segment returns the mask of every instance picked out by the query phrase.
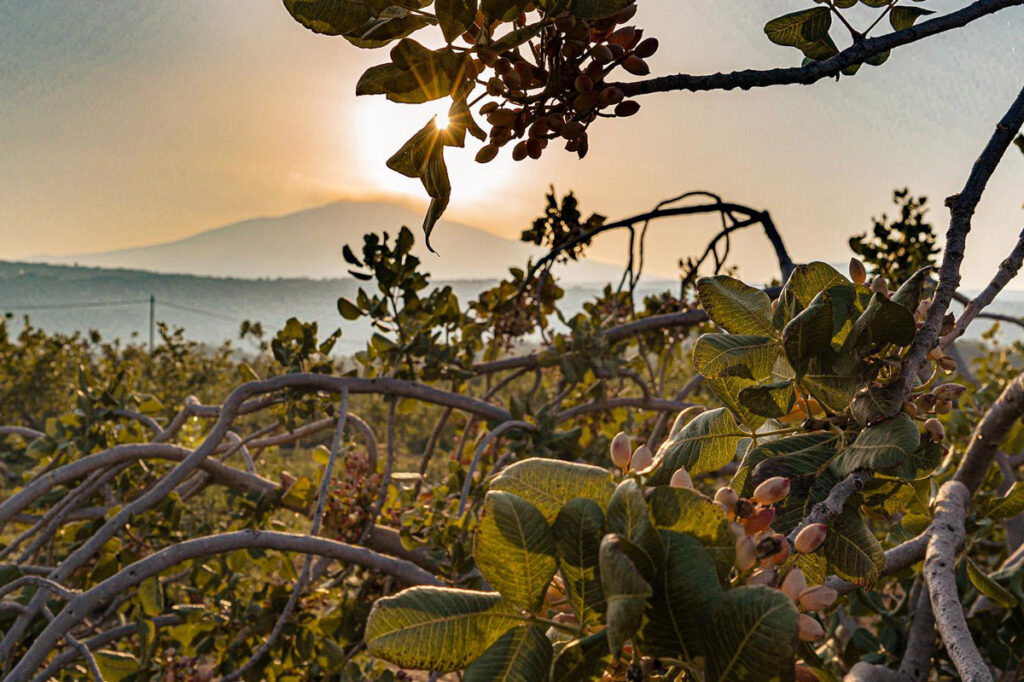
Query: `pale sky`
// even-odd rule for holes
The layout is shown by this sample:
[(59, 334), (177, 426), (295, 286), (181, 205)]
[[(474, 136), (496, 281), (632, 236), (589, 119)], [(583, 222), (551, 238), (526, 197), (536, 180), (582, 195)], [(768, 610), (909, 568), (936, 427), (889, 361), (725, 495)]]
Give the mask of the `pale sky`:
[[(430, 109), (353, 96), (355, 81), (364, 68), (387, 60), (386, 50), (359, 50), (342, 39), (315, 35), (293, 21), (278, 0), (0, 0), (0, 259), (108, 250), (169, 241), (246, 218), (286, 213), (348, 197), (422, 197), (419, 185), (384, 168), (384, 160), (431, 116)], [(932, 198), (934, 221), (944, 229), (943, 197), (960, 189), (990, 131), (1024, 82), (1024, 8), (1014, 8), (898, 51), (880, 68), (866, 67), (854, 78), (748, 92), (678, 93), (646, 96), (638, 116), (596, 124), (586, 161), (551, 147), (541, 161), (512, 163), (508, 151), (484, 168), (471, 162), (477, 147), (449, 156), (454, 190), (449, 216), (513, 238), (540, 212), (548, 185), (577, 191), (585, 209), (615, 218), (644, 211), (662, 198), (693, 189), (712, 190), (731, 200), (771, 211), (796, 260), (846, 260), (848, 235), (868, 228), (871, 216), (888, 209), (891, 189), (905, 185)], [(768, 19), (810, 5), (810, 0), (641, 0), (636, 22), (661, 40), (662, 49), (650, 62), (657, 75), (798, 64), (798, 52), (769, 44), (761, 29)], [(1014, 150), (999, 169), (977, 215), (965, 266), (965, 286), (986, 282), (1024, 224), (1024, 156)], [(656, 226), (650, 250), (652, 271), (672, 277), (678, 257), (702, 248), (712, 223), (684, 221)], [(752, 234), (737, 240), (734, 259), (749, 278), (767, 278), (775, 272), (763, 238)], [(621, 257), (620, 244), (606, 239), (592, 253), (606, 260)], [(964, 3), (929, 0), (922, 6), (945, 11)]]

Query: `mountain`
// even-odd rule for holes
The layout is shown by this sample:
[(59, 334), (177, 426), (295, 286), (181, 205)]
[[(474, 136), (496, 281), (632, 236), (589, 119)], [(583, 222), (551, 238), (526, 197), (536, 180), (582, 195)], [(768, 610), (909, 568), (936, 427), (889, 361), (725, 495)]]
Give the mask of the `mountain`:
[[(396, 203), (339, 201), (324, 206), (275, 217), (263, 217), (241, 221), (171, 242), (129, 249), (64, 256), (42, 256), (31, 259), (37, 262), (145, 270), (162, 273), (181, 273), (217, 277), (256, 278), (297, 278), (318, 279), (347, 277), (348, 266), (341, 256), (342, 246), (348, 244), (358, 255), (364, 233), (386, 231), (394, 236), (403, 224), (413, 230), (417, 240), (414, 250), (436, 280), (501, 279), (510, 266), (522, 266), (531, 255), (536, 258), (540, 250), (527, 244), (505, 239), (465, 224), (444, 220), (437, 223), (431, 243), (441, 256), (429, 253), (423, 244), (421, 229), (422, 213)], [(619, 267), (593, 262), (583, 262), (566, 265), (559, 273), (563, 280), (581, 282), (603, 282), (615, 280), (622, 274)]]

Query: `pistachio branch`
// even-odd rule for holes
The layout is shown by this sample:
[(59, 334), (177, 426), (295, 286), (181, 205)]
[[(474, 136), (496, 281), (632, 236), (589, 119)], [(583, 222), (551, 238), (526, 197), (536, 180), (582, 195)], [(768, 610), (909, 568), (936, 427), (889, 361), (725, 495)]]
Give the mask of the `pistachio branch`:
[(971, 636), (956, 585), (955, 568), (956, 552), (965, 540), (965, 524), (966, 509), (971, 497), (971, 491), (960, 481), (948, 481), (940, 488), (937, 498), (935, 515), (926, 554), (924, 574), (937, 627), (947, 650), (963, 680), (970, 682), (991, 682), (992, 676)]

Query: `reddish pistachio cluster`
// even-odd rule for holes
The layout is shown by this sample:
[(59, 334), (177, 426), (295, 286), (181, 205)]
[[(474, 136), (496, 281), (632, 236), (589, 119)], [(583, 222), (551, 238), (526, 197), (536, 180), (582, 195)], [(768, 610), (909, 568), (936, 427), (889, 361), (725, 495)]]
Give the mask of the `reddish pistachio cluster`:
[(380, 474), (370, 470), (368, 458), (352, 452), (346, 457), (344, 471), (333, 479), (331, 492), (327, 502), (324, 520), (325, 530), (335, 539), (347, 542), (354, 542), (360, 537), (371, 517), (380, 486)]
[(924, 419), (924, 426), (926, 431), (934, 442), (940, 442), (945, 439), (945, 430), (943, 425), (935, 416), (925, 419), (926, 415), (939, 415), (948, 414), (952, 409), (953, 403), (961, 397), (966, 390), (965, 386), (955, 383), (946, 383), (938, 386), (929, 392), (913, 394), (903, 405), (903, 412), (914, 418)]
[[(527, 56), (518, 48), (497, 52), (486, 46), (476, 46), (477, 59), (472, 62), (478, 81), (486, 85), (487, 94), (500, 100), (485, 103), (479, 111), (491, 126), (489, 143), (480, 149), (475, 160), (485, 163), (495, 158), (500, 148), (515, 139), (522, 140), (513, 147), (513, 159), (539, 158), (551, 140), (563, 139), (567, 150), (583, 158), (589, 149), (587, 130), (589, 125), (600, 116), (626, 117), (638, 113), (639, 102), (626, 99), (621, 89), (606, 82), (606, 76), (619, 67), (631, 74), (642, 76), (651, 72), (646, 62), (659, 48), (655, 38), (643, 39), (643, 31), (633, 26), (622, 26), (636, 13), (636, 5), (630, 5), (611, 17), (589, 21), (564, 13), (552, 19), (541, 32), (539, 45), (530, 44), (532, 55)], [(482, 30), (482, 16), (462, 38), (475, 46)], [(484, 82), (480, 76), (489, 68), (493, 70), (493, 76)], [(521, 28), (527, 25), (524, 15), (515, 23)]]

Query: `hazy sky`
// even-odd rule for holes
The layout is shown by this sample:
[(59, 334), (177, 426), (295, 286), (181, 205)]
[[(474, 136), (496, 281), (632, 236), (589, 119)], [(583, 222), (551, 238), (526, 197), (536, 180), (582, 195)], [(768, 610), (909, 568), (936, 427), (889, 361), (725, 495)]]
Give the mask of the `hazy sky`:
[[(385, 169), (384, 160), (430, 117), (430, 111), (373, 98), (354, 98), (354, 82), (363, 68), (386, 60), (386, 50), (359, 51), (342, 39), (313, 35), (293, 21), (278, 0), (0, 0), (0, 259), (106, 250), (168, 241), (249, 217), (290, 212), (345, 197), (421, 197), (419, 185)], [(888, 208), (891, 188), (906, 185), (933, 198), (935, 222), (945, 226), (941, 198), (959, 189), (995, 123), (1024, 82), (1024, 8), (1013, 8), (956, 31), (898, 50), (882, 68), (866, 67), (854, 78), (751, 92), (666, 94), (646, 97), (637, 117), (596, 124), (587, 160), (550, 148), (542, 161), (513, 164), (507, 154), (484, 168), (471, 163), (475, 147), (451, 157), (454, 190), (450, 216), (506, 236), (514, 236), (540, 211), (548, 184), (578, 191), (585, 209), (616, 217), (643, 211), (662, 198), (693, 189), (713, 190), (727, 199), (770, 210), (797, 260), (847, 258), (846, 237), (868, 227), (870, 218)], [(662, 50), (651, 61), (655, 73), (700, 72), (795, 64), (797, 52), (771, 45), (761, 31), (766, 20), (812, 3), (790, 0), (641, 0), (637, 22), (662, 40)], [(1014, 151), (998, 171), (979, 211), (969, 246), (965, 285), (985, 282), (1024, 224), (1024, 157)], [(712, 224), (690, 220), (655, 226), (652, 269), (671, 276), (678, 257), (702, 246)], [(770, 277), (774, 268), (762, 237), (752, 234), (737, 241), (735, 260), (750, 277)], [(593, 253), (605, 259), (619, 256), (619, 243), (598, 243)], [(965, 3), (929, 0), (923, 6), (945, 11)]]

